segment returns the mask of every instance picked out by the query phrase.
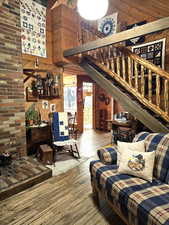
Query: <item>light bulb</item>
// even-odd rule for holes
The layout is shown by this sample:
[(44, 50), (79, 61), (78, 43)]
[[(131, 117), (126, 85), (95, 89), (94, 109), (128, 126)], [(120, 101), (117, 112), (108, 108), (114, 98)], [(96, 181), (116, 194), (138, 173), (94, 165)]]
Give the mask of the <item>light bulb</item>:
[(107, 12), (108, 8), (108, 0), (78, 0), (77, 5), (78, 11), (81, 16), (85, 19), (90, 20), (96, 20), (101, 18), (104, 17)]

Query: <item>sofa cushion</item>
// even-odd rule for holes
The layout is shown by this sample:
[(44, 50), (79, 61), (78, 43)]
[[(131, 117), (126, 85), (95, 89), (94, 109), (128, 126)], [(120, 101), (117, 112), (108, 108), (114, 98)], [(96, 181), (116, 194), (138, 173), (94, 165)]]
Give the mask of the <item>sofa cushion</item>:
[(132, 175), (142, 178), (151, 182), (152, 182), (153, 171), (154, 165), (155, 152), (144, 152), (132, 151), (128, 149), (124, 149), (124, 151), (121, 151), (120, 156), (120, 162), (118, 170), (119, 173), (129, 174)]
[(134, 142), (130, 143), (126, 142), (117, 141), (117, 164), (118, 166), (120, 162), (121, 152), (125, 152), (123, 151), (130, 149), (128, 150), (134, 151), (145, 152), (145, 147), (144, 140), (136, 142)]
[(98, 156), (102, 163), (103, 162), (105, 164), (116, 164), (117, 162), (117, 153), (116, 146), (108, 145), (106, 146), (105, 146), (97, 150), (97, 152)]
[(166, 181), (167, 171), (168, 173), (169, 167), (169, 134), (158, 133), (154, 133), (142, 132), (135, 136), (135, 137), (133, 140), (133, 142), (144, 140), (145, 140), (145, 145), (146, 151), (155, 151), (155, 159), (153, 175), (158, 179), (164, 182)]
[(138, 225), (145, 225), (149, 224), (158, 225), (169, 225), (169, 201), (168, 203), (169, 195), (169, 185), (165, 184), (155, 178), (152, 183), (151, 183), (139, 178), (124, 174), (117, 174), (117, 167), (111, 165), (105, 165), (99, 161), (91, 161), (90, 166), (91, 178), (97, 185), (99, 189), (104, 191), (109, 199), (123, 214), (129, 220), (129, 224)]

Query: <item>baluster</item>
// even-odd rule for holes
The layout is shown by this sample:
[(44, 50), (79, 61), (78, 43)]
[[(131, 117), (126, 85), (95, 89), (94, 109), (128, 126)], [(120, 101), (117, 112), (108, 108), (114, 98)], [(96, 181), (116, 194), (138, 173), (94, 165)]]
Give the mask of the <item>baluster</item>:
[(113, 57), (110, 62), (111, 68), (112, 71), (115, 72), (115, 61)]
[(169, 102), (168, 104), (169, 98), (169, 93), (168, 86), (169, 88), (168, 84), (168, 80), (166, 79), (165, 78), (164, 85), (164, 109), (167, 114), (169, 113)]
[(125, 56), (126, 55), (122, 54), (122, 74), (123, 80), (126, 80), (126, 68), (125, 65), (126, 67), (125, 62)]
[(137, 62), (134, 62), (134, 71), (135, 85), (135, 89), (138, 90), (138, 66), (137, 68), (138, 64)]
[(116, 64), (117, 72), (116, 70), (117, 75), (121, 76), (120, 75), (120, 57), (118, 55), (116, 58)]
[(145, 80), (144, 67), (145, 66), (141, 65), (141, 94), (144, 98), (145, 92)]
[(132, 69), (131, 64), (131, 59), (128, 55), (128, 81), (130, 86), (132, 86), (131, 83), (132, 72), (131, 69)]
[(156, 76), (156, 104), (159, 108), (160, 104), (160, 81), (158, 73)]
[(148, 70), (148, 99), (151, 104), (152, 101), (152, 71), (150, 70)]

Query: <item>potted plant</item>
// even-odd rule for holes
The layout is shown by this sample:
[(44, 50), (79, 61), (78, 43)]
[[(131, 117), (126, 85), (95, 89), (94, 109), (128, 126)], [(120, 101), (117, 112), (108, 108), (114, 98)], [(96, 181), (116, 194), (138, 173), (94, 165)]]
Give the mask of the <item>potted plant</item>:
[(40, 114), (35, 108), (35, 104), (32, 104), (26, 112), (25, 115), (26, 125), (29, 126), (33, 125), (34, 124), (38, 124), (40, 121)]

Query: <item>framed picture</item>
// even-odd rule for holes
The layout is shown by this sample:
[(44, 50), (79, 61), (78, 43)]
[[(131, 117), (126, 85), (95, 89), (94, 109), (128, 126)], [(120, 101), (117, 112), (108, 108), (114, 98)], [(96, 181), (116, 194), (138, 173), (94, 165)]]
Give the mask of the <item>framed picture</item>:
[(164, 69), (165, 57), (165, 38), (158, 40), (151, 42), (150, 42), (143, 44), (132, 47), (132, 51), (141, 57), (145, 59), (159, 67), (163, 69)]
[(44, 109), (48, 109), (49, 108), (49, 104), (47, 100), (43, 100), (42, 103), (42, 108)]
[(34, 93), (30, 87), (26, 87), (26, 101), (31, 102), (37, 102), (38, 98), (38, 95), (35, 91)]
[(50, 112), (56, 112), (56, 104), (50, 104)]

